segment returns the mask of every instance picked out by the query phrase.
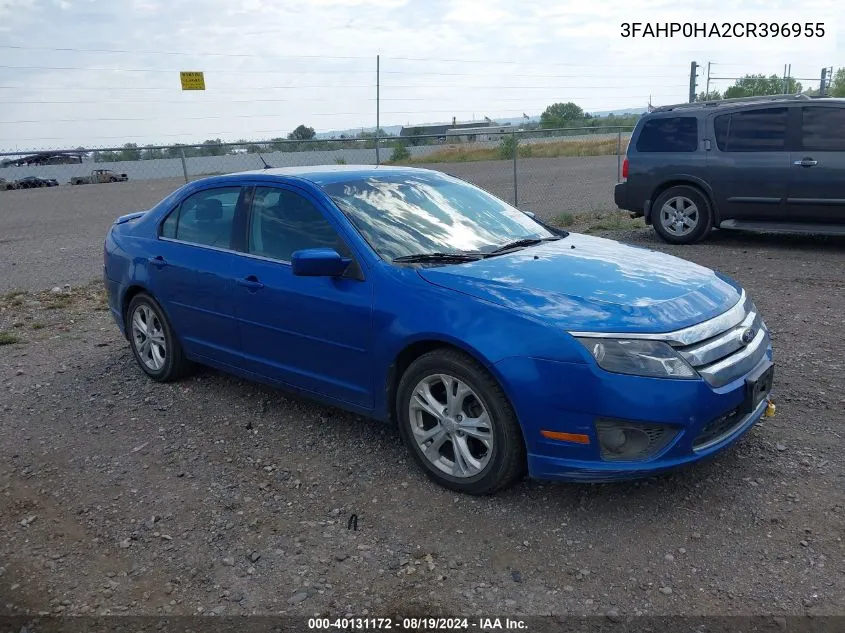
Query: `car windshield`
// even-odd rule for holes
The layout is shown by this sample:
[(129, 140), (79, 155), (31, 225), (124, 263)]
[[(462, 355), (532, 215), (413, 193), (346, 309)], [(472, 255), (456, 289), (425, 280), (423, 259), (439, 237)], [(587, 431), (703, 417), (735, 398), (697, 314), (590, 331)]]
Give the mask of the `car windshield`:
[(472, 185), (458, 179), (435, 173), (397, 173), (326, 184), (322, 187), (378, 254), (385, 259), (433, 253), (489, 253), (506, 244), (523, 239), (547, 239), (555, 237), (528, 216), (499, 199)]

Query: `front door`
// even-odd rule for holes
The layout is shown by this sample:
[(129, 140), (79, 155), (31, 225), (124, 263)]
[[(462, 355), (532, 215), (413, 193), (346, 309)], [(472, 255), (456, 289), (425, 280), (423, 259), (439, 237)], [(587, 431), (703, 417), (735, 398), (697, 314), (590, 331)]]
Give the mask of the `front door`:
[(353, 256), (316, 202), (303, 192), (291, 187), (256, 187), (247, 223), (246, 253), (237, 257), (234, 301), (245, 361), (251, 371), (281, 382), (340, 401), (368, 408), (372, 406), (371, 337), (372, 285), (360, 276), (338, 277), (301, 277), (293, 275), (290, 262), (292, 252), (308, 248), (331, 247), (348, 256)]
[(708, 176), (712, 187), (719, 219), (756, 220), (780, 220), (785, 214), (788, 181), (790, 173), (790, 154), (787, 147), (788, 107), (767, 107), (722, 114), (713, 117), (715, 144), (708, 153)]
[(788, 205), (789, 221), (797, 222), (845, 224), (845, 106), (834, 104), (805, 106), (801, 108), (801, 149), (791, 153)]

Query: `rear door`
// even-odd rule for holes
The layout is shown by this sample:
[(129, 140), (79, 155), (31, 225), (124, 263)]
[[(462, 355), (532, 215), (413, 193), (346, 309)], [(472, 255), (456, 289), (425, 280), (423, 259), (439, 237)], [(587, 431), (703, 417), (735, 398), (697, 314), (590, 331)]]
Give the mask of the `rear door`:
[(243, 216), (237, 212), (245, 206), (245, 189), (237, 185), (202, 190), (189, 196), (166, 217), (159, 229), (160, 234), (148, 263), (151, 290), (167, 312), (180, 341), (189, 355), (238, 366), (240, 357), (238, 331), (234, 313), (233, 296), (235, 286), (233, 277), (235, 240), (240, 233), (236, 228)]
[(748, 220), (781, 220), (785, 214), (788, 183), (791, 168), (787, 140), (789, 107), (761, 107), (713, 115), (712, 123), (715, 140), (708, 153), (708, 173), (720, 222), (727, 219)]
[[(662, 115), (652, 115), (643, 123), (634, 143), (633, 151), (628, 150), (629, 172), (626, 188), (626, 198), (633, 206), (641, 208), (646, 200), (652, 198), (656, 187), (674, 179), (691, 180), (702, 183), (706, 176), (706, 158), (703, 152), (698, 151), (703, 134), (703, 121), (694, 116), (670, 116)], [(655, 208), (654, 213), (661, 212)]]
[(788, 220), (794, 222), (825, 223), (845, 223), (845, 104), (821, 104), (801, 106), (800, 113), (800, 150), (790, 153), (791, 162), (787, 211)]

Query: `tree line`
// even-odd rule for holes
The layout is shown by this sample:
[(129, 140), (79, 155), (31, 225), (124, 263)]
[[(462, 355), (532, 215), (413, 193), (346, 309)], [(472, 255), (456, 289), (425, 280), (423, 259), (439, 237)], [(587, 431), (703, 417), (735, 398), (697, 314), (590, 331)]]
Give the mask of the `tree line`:
[[(804, 88), (800, 82), (792, 78), (784, 78), (777, 75), (749, 74), (736, 80), (734, 84), (726, 89), (723, 93), (717, 90), (706, 92), (702, 92), (697, 95), (697, 101), (707, 101), (758, 96), (805, 93), (810, 96), (819, 96), (819, 88)], [(839, 68), (829, 80), (829, 85), (824, 96), (832, 97), (845, 97), (845, 68)]]

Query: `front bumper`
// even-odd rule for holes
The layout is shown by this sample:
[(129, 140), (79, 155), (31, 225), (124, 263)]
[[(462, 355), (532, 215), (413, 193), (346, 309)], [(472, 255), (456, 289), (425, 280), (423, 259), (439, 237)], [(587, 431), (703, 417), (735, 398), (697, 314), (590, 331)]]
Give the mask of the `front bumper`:
[[(769, 345), (764, 358), (746, 374), (721, 387), (712, 387), (703, 380), (673, 380), (611, 374), (594, 365), (525, 358), (505, 359), (496, 365), (518, 415), (527, 447), (529, 472), (532, 477), (549, 480), (598, 482), (640, 478), (654, 475), (705, 459), (725, 449), (745, 434), (765, 414), (770, 395), (768, 387), (751, 402), (747, 380), (760, 375), (771, 363), (772, 351)], [(667, 425), (676, 432), (672, 440), (644, 460), (610, 461), (603, 457), (595, 424), (597, 417), (629, 421), (633, 425)], [(541, 434), (542, 430), (582, 435), (590, 438), (587, 444), (548, 439)]]
[(590, 482), (594, 483), (635, 479), (653, 476), (673, 470), (709, 457), (719, 452), (735, 442), (747, 432), (754, 424), (762, 418), (769, 403), (769, 399), (764, 399), (753, 411), (742, 418), (740, 422), (717, 442), (702, 450), (688, 452), (684, 450), (679, 454), (641, 462), (602, 462), (600, 467), (596, 462), (587, 461), (581, 462), (542, 455), (529, 455), (529, 470), (532, 476), (541, 479)]

